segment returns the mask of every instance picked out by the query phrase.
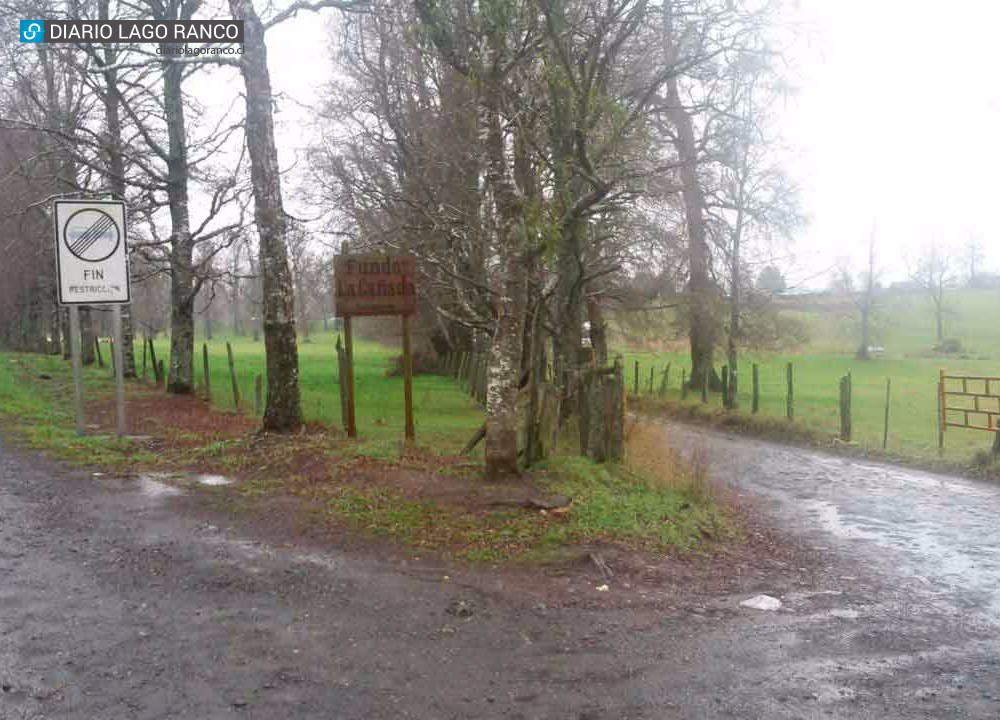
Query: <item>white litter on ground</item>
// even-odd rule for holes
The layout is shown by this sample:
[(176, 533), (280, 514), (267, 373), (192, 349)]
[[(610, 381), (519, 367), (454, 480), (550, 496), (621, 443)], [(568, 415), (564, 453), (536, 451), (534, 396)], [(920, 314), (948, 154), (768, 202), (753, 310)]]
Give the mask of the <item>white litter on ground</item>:
[(858, 619), (860, 613), (856, 610), (850, 609), (834, 609), (829, 612), (830, 616), (841, 619), (853, 620)]
[(782, 602), (777, 598), (767, 595), (761, 594), (740, 602), (740, 606), (746, 608), (764, 611), (776, 611), (782, 608)]

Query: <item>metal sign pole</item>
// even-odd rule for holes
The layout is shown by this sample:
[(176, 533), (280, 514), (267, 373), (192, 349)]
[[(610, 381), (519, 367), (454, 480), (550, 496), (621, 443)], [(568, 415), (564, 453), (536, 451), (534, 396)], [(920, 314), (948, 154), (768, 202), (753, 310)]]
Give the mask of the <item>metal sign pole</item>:
[(121, 305), (115, 303), (113, 310), (114, 356), (115, 367), (117, 435), (121, 437), (125, 435), (126, 429), (125, 404), (124, 381), (124, 369), (122, 335), (122, 314)]
[(80, 332), (79, 307), (73, 304), (69, 309), (71, 358), (74, 382), (74, 396), (76, 431), (78, 435), (84, 435), (84, 419), (83, 406), (82, 383), (81, 338)]

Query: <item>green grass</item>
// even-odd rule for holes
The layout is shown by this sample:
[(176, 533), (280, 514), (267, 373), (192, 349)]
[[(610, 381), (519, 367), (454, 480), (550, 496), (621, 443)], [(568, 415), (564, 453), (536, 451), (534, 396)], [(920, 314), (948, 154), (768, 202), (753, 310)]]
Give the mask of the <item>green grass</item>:
[(326, 510), (356, 529), (409, 547), (448, 552), (459, 559), (492, 563), (514, 560), (543, 561), (559, 557), (565, 549), (607, 542), (646, 550), (691, 552), (699, 548), (706, 538), (719, 539), (733, 533), (721, 509), (692, 484), (666, 488), (621, 466), (597, 464), (585, 458), (564, 456), (551, 459), (537, 469), (536, 477), (547, 492), (565, 494), (575, 499), (571, 511), (562, 515), (515, 509), (475, 511), (407, 498), (390, 488), (335, 485), (327, 488)]
[[(828, 354), (798, 355), (743, 355), (739, 369), (741, 413), (750, 414), (752, 363), (759, 363), (761, 390), (760, 414), (766, 418), (786, 418), (786, 364), (793, 362), (795, 424), (832, 440), (839, 431), (839, 378), (850, 371), (852, 376), (852, 403), (853, 439), (864, 447), (881, 450), (885, 405), (886, 379), (891, 377), (890, 428), (887, 452), (900, 457), (931, 461), (937, 458), (937, 386), (939, 367), (955, 373), (1000, 375), (1000, 362), (992, 360), (911, 358), (883, 358), (861, 363), (849, 354)], [(650, 365), (656, 368), (654, 391), (658, 391), (663, 368), (671, 362), (670, 386), (664, 398), (681, 402), (680, 371), (690, 372), (690, 357), (685, 353), (625, 353), (628, 392), (633, 393), (635, 360), (640, 362), (640, 395), (648, 395), (648, 376)], [(983, 431), (949, 429), (946, 434), (944, 458), (952, 461), (968, 462), (976, 451), (990, 448), (993, 436)], [(721, 406), (721, 395), (709, 392), (709, 403), (713, 408)], [(685, 403), (700, 404), (700, 393), (690, 392)]]
[[(73, 387), (67, 363), (58, 357), (15, 353), (0, 353), (0, 423), (26, 447), (43, 450), (62, 460), (79, 464), (92, 464), (115, 468), (131, 462), (153, 461), (155, 457), (136, 448), (131, 441), (110, 436), (80, 436), (76, 434), (72, 402)], [(83, 373), (85, 396), (91, 396), (113, 392), (113, 382), (106, 371), (88, 368)]]
[[(397, 456), (402, 445), (404, 425), (402, 378), (386, 376), (393, 360), (401, 351), (373, 342), (361, 340), (355, 342), (356, 423), (362, 444), (356, 450), (368, 456), (388, 458)], [(414, 378), (414, 414), (417, 445), (441, 454), (456, 454), (483, 420), (483, 410), (449, 378), (437, 375), (419, 375)], [(309, 343), (299, 342), (299, 373), (302, 407), (306, 421), (341, 427), (341, 412), (334, 333), (314, 333)], [(255, 376), (262, 375), (264, 398), (266, 394), (264, 345), (249, 338), (225, 338), (218, 335), (208, 343), (212, 404), (221, 409), (234, 409), (234, 399), (226, 349), (228, 339), (232, 344), (243, 413), (253, 413)], [(202, 340), (198, 340), (195, 356), (195, 380), (200, 393), (203, 389)], [(169, 338), (160, 338), (154, 343), (157, 357), (167, 364), (169, 356)], [(141, 373), (142, 351), (137, 345), (137, 362)]]
[[(798, 319), (809, 330), (807, 345), (776, 353), (743, 353), (739, 367), (742, 413), (749, 414), (752, 363), (759, 363), (761, 380), (761, 416), (769, 420), (786, 418), (786, 362), (794, 364), (795, 427), (831, 440), (839, 432), (839, 378), (851, 371), (853, 390), (853, 439), (867, 449), (881, 450), (887, 377), (892, 379), (888, 454), (922, 462), (937, 462), (937, 381), (940, 368), (952, 374), (1000, 375), (1000, 290), (953, 290), (946, 298), (945, 336), (960, 340), (964, 352), (944, 357), (933, 352), (936, 339), (934, 315), (928, 299), (920, 292), (886, 292), (877, 316), (874, 343), (885, 347), (884, 357), (861, 363), (854, 357), (857, 341), (857, 312), (847, 297), (832, 295), (788, 296), (777, 299), (780, 312)], [(635, 346), (657, 346), (651, 336), (636, 338), (632, 327), (633, 349), (624, 350), (626, 382), (630, 395), (634, 389), (634, 361), (640, 361), (640, 391), (647, 396), (650, 365), (656, 368), (654, 391), (659, 389), (662, 370), (669, 361), (672, 365), (668, 401), (679, 402), (681, 371), (690, 373), (690, 358), (687, 350), (674, 352), (638, 351)], [(966, 464), (976, 452), (990, 448), (992, 435), (984, 431), (951, 429), (946, 432), (944, 460)], [(649, 327), (670, 327), (669, 311), (663, 311)], [(718, 368), (726, 361), (720, 347), (714, 362)], [(710, 406), (718, 409), (722, 398), (711, 393)], [(690, 393), (687, 404), (700, 403), (699, 393)]]

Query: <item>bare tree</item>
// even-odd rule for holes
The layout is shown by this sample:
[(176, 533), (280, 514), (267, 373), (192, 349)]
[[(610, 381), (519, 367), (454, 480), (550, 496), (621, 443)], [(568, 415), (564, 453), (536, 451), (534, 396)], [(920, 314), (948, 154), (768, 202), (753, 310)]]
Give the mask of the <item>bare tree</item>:
[(942, 347), (945, 339), (945, 329), (944, 318), (946, 311), (946, 294), (955, 287), (954, 257), (950, 249), (935, 238), (924, 249), (915, 269), (911, 273), (911, 278), (926, 294), (932, 305), (935, 321), (937, 347)]
[(965, 285), (970, 288), (979, 287), (981, 266), (984, 260), (984, 255), (983, 244), (979, 237), (971, 233), (963, 248), (963, 252), (962, 261), (964, 265)]
[(841, 263), (837, 270), (835, 281), (841, 290), (848, 294), (859, 315), (859, 342), (855, 357), (865, 362), (870, 359), (870, 349), (872, 344), (876, 314), (881, 306), (879, 275), (876, 259), (876, 231), (873, 226), (869, 239), (866, 267), (860, 278), (861, 288), (857, 291), (851, 270), (846, 261)]

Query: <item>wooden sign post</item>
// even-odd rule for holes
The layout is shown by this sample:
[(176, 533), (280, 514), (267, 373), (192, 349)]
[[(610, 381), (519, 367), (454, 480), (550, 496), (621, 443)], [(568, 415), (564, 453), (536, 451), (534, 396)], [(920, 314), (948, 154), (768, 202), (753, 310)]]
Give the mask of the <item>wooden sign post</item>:
[(415, 439), (412, 396), (412, 353), (411, 320), (416, 311), (415, 258), (407, 255), (339, 255), (334, 259), (336, 315), (344, 319), (345, 350), (347, 361), (347, 378), (341, 377), (341, 383), (346, 382), (347, 408), (346, 429), (349, 437), (357, 438), (353, 353), (353, 335), (352, 318), (356, 316), (402, 316), (405, 428), (405, 440), (410, 443)]

